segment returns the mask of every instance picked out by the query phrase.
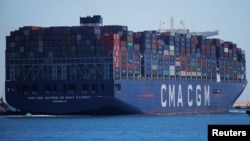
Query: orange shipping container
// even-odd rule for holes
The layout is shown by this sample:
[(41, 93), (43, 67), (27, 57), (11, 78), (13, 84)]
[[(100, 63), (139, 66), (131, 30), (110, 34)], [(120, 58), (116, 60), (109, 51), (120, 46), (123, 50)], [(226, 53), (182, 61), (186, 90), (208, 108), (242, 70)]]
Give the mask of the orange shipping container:
[(133, 36), (127, 36), (127, 41), (132, 42), (133, 40)]
[(40, 28), (36, 26), (32, 26), (32, 28), (30, 29), (35, 30), (39, 30)]

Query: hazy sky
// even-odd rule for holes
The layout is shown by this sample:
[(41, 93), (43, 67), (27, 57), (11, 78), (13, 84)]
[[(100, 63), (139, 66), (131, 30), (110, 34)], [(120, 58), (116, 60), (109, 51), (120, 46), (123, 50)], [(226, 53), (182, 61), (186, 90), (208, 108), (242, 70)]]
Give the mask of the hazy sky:
[[(218, 38), (236, 43), (238, 47), (244, 49), (246, 52), (247, 68), (247, 79), (250, 80), (249, 68), (250, 52), (249, 44), (250, 40), (250, 0), (168, 0), (0, 0), (0, 66), (1, 70), (0, 77), (0, 96), (4, 94), (5, 62), (4, 52), (6, 47), (5, 42), (5, 36), (9, 35), (10, 31), (17, 30), (19, 27), (31, 25), (46, 27), (47, 26), (74, 26), (79, 25), (79, 18), (82, 16), (102, 15), (104, 25), (124, 25), (128, 26), (129, 30), (135, 31), (152, 30), (157, 30), (159, 27), (159, 22), (164, 21), (168, 29), (170, 26), (170, 20), (172, 16), (174, 19), (175, 27), (179, 27), (180, 20), (185, 20), (185, 27), (193, 31), (210, 31), (219, 30), (219, 35), (214, 37)], [(238, 100), (241, 101), (250, 101), (250, 88), (249, 84), (242, 95)]]

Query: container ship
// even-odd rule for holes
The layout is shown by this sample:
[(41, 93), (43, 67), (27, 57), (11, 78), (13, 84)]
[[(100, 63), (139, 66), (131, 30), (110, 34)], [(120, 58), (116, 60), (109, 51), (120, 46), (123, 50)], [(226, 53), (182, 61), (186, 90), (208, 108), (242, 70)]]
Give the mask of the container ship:
[(76, 114), (91, 115), (116, 114), (173, 114), (216, 113), (227, 112), (242, 93), (247, 85), (245, 51), (232, 42), (210, 37), (217, 32), (191, 32), (185, 29), (179, 29), (138, 31), (134, 32), (129, 30), (127, 26), (121, 25), (103, 25), (103, 18), (99, 15), (80, 17), (80, 26), (53, 26), (49, 27), (31, 26), (23, 26), (16, 30), (10, 32), (6, 37), (6, 49), (5, 51), (6, 63), (5, 97), (8, 104), (21, 111), (33, 114), (64, 115), (72, 115)]

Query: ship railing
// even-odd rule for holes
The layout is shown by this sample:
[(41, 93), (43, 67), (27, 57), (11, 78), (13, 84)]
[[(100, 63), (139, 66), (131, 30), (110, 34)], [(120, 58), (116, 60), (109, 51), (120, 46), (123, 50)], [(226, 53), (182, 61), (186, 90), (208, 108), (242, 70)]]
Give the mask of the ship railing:
[[(134, 80), (178, 80), (195, 81), (200, 81), (213, 82), (217, 82), (215, 77), (199, 76), (189, 76), (173, 75), (150, 75), (148, 74), (144, 76), (143, 75), (135, 74), (128, 74), (130, 75), (123, 74), (122, 76), (121, 74), (121, 79)], [(246, 79), (234, 79), (224, 78), (222, 77), (220, 82), (227, 83), (239, 83), (246, 82)]]

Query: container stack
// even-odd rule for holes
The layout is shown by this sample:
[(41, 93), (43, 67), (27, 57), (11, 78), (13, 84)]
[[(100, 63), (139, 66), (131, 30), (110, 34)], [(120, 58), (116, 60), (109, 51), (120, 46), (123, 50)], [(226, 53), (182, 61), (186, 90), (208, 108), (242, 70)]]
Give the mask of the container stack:
[(128, 31), (126, 26), (121, 26), (116, 25), (112, 26), (103, 26), (102, 29), (102, 33), (109, 34), (115, 34), (119, 35), (120, 39), (119, 43), (120, 49), (114, 51), (114, 54), (119, 54), (119, 57), (120, 61), (119, 66), (115, 65), (115, 78), (126, 78), (133, 79), (139, 77), (141, 73), (141, 65), (140, 54), (141, 56), (140, 48), (140, 44), (136, 44), (134, 41), (134, 34), (132, 31)]
[[(141, 56), (141, 76), (144, 77), (151, 77), (152, 73), (153, 72), (152, 67), (154, 67), (154, 71), (157, 71), (156, 65), (157, 61), (157, 53), (155, 50), (155, 54), (153, 54), (153, 52), (152, 48), (151, 50), (152, 42), (152, 36), (154, 33), (147, 31), (143, 32), (138, 32), (134, 33), (134, 40), (135, 44), (140, 45), (140, 50), (142, 55)], [(156, 46), (155, 43), (154, 46)], [(153, 56), (153, 55), (154, 55), (154, 59)]]
[(26, 26), (12, 32), (6, 38), (6, 77), (10, 80), (32, 80), (37, 79), (41, 80), (92, 79), (138, 79), (142, 78), (151, 79), (192, 79), (197, 80), (201, 79), (214, 80), (219, 76), (221, 81), (237, 81), (246, 79), (246, 74), (245, 70), (246, 66), (245, 55), (245, 51), (240, 48), (234, 43), (220, 40), (221, 39), (208, 39), (204, 36), (187, 34), (182, 34), (174, 32), (165, 32), (147, 31), (137, 32), (129, 31), (127, 26), (115, 25), (102, 26), (102, 18), (97, 16), (81, 18), (80, 22), (82, 26), (78, 26), (66, 27), (62, 26), (54, 27), (46, 27)]
[(125, 40), (127, 47), (127, 70), (128, 76), (129, 78), (133, 78), (134, 74), (134, 48), (133, 37), (133, 33), (132, 31), (128, 31), (126, 37), (125, 36)]
[(163, 69), (164, 65), (164, 58), (163, 54), (164, 50), (164, 42), (162, 40), (158, 39), (157, 40), (157, 50), (158, 54), (157, 52), (158, 58), (158, 76), (159, 78), (163, 78), (164, 71), (164, 67)]

